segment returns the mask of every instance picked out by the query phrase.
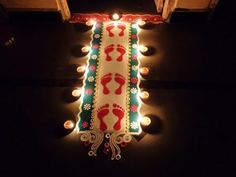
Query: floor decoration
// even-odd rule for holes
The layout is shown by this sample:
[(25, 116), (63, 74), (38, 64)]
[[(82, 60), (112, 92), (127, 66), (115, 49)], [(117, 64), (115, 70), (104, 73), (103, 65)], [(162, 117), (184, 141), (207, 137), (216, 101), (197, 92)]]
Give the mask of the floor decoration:
[[(73, 13), (70, 20), (71, 23), (83, 23), (87, 22), (91, 20), (102, 22), (107, 22), (111, 21), (111, 15), (107, 14), (96, 14), (98, 13), (89, 14)], [(133, 22), (137, 22), (138, 20), (142, 20), (146, 22), (149, 22), (155, 24), (159, 24), (163, 22), (162, 19), (163, 18), (159, 15), (141, 14), (143, 15), (137, 14), (124, 14), (123, 13), (121, 21), (131, 23)]]
[(81, 101), (80, 112), (78, 116), (78, 122), (76, 127), (79, 134), (81, 134), (80, 139), (86, 146), (90, 146), (89, 156), (97, 156), (98, 148), (103, 146), (103, 152), (106, 154), (111, 154), (111, 160), (117, 160), (121, 159), (121, 147), (125, 147), (132, 139), (132, 135), (137, 135), (141, 133), (140, 118), (141, 116), (139, 111), (141, 106), (139, 85), (140, 81), (140, 73), (139, 69), (140, 64), (139, 57), (140, 55), (138, 41), (138, 33), (139, 27), (137, 23), (138, 20), (145, 19), (155, 23), (160, 23), (160, 17), (148, 15), (144, 16), (136, 15), (122, 15), (122, 19), (115, 21), (110, 20), (109, 15), (89, 14), (77, 14), (72, 16), (72, 22), (87, 22), (93, 20), (93, 26), (92, 31), (89, 56), (85, 73), (85, 77), (81, 94)]

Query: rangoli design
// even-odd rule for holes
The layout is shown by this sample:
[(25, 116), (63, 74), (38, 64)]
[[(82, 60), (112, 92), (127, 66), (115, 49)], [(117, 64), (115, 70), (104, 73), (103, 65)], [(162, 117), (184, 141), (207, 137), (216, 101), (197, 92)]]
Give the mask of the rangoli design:
[(83, 88), (82, 99), (77, 127), (78, 131), (81, 135), (80, 137), (81, 141), (90, 146), (89, 156), (96, 156), (99, 147), (103, 147), (104, 154), (111, 154), (111, 159), (119, 160), (121, 157), (121, 147), (123, 147), (132, 140), (132, 135), (137, 135), (141, 133), (141, 129), (139, 117), (140, 103), (138, 94), (140, 80), (139, 73), (138, 40), (138, 26), (135, 22), (117, 21), (108, 21), (98, 21), (94, 24), (92, 32), (91, 49), (88, 59)]
[[(91, 20), (93, 20), (101, 22), (109, 22), (110, 20), (110, 15), (106, 14), (96, 14), (98, 13), (88, 14), (74, 13), (71, 18), (70, 21), (72, 23), (85, 22)], [(162, 23), (162, 17), (159, 15), (141, 14), (143, 15), (137, 14), (123, 14), (122, 17), (122, 21), (130, 23), (135, 22), (138, 20), (143, 20), (147, 22), (152, 22), (150, 23), (158, 24)]]

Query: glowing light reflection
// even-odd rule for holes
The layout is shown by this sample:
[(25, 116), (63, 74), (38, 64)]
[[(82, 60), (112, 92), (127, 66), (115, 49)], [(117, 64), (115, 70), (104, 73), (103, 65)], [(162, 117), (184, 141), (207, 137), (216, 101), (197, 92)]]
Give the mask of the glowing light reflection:
[(86, 66), (78, 66), (77, 68), (77, 72), (80, 73), (84, 73), (86, 69)]
[(82, 89), (80, 88), (78, 88), (72, 91), (72, 96), (76, 97), (80, 97), (82, 93)]
[(141, 67), (143, 68), (139, 68), (141, 69), (139, 70), (141, 75), (146, 76), (149, 74), (149, 68), (145, 67)]
[(90, 51), (90, 47), (89, 46), (85, 46), (81, 48), (81, 52), (86, 53), (88, 53)]
[(141, 122), (140, 123), (144, 126), (149, 126), (151, 123), (151, 119), (149, 117), (145, 116), (143, 117), (141, 117)]
[(69, 120), (68, 120), (64, 122), (64, 128), (67, 129), (73, 129), (75, 125), (73, 121)]
[(146, 91), (141, 91), (143, 92), (139, 93), (140, 98), (144, 99), (148, 99), (149, 97), (149, 93)]
[(90, 20), (86, 22), (86, 25), (92, 27), (96, 22), (94, 20)]
[(145, 25), (146, 23), (146, 22), (140, 19), (138, 19), (137, 24), (141, 27)]
[(145, 45), (140, 45), (139, 47), (139, 51), (142, 53), (144, 53), (148, 51), (148, 47), (144, 46)]
[(120, 19), (120, 15), (118, 13), (114, 13), (112, 16), (112, 20), (119, 20)]

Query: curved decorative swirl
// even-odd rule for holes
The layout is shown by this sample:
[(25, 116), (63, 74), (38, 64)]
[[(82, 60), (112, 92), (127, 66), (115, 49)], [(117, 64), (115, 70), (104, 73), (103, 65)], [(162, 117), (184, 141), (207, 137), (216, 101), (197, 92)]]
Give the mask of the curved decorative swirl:
[(112, 155), (111, 160), (115, 160), (113, 159), (120, 160), (121, 158), (121, 151), (119, 146), (117, 146), (123, 142), (130, 142), (132, 138), (132, 137), (129, 133), (121, 132), (116, 132), (111, 135), (110, 140), (109, 142), (112, 153)]
[(98, 130), (95, 130), (95, 129), (91, 131), (88, 131), (82, 134), (80, 138), (81, 141), (83, 142), (90, 141), (88, 142), (92, 143), (91, 149), (88, 154), (90, 156), (96, 156), (97, 154), (97, 150), (103, 141), (104, 137), (104, 133)]

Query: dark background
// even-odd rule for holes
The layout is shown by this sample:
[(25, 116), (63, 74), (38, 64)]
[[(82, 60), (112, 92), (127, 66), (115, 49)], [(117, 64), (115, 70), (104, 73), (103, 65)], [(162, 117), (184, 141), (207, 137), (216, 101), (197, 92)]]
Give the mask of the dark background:
[[(155, 54), (142, 60), (142, 65), (150, 67), (151, 71), (150, 76), (140, 86), (150, 92), (150, 98), (143, 107), (143, 112), (154, 114), (158, 122), (160, 131), (150, 134), (145, 134), (139, 138), (134, 139), (122, 152), (122, 161), (111, 161), (104, 157), (100, 151), (98, 158), (90, 158), (86, 155), (89, 149), (84, 147), (76, 135), (72, 134), (64, 137), (60, 127), (66, 119), (73, 119), (78, 111), (78, 102), (73, 102), (67, 96), (72, 88), (82, 83), (76, 72), (76, 66), (85, 62), (85, 58), (79, 57), (77, 53), (79, 44), (87, 44), (89, 40), (89, 32), (81, 32), (78, 25), (62, 23), (58, 14), (50, 13), (28, 13), (19, 12), (10, 13), (10, 21), (2, 26), (9, 31), (3, 35), (13, 35), (16, 42), (10, 47), (0, 49), (0, 58), (1, 64), (0, 75), (1, 136), (0, 157), (1, 161), (0, 172), (0, 177), (15, 176), (127, 176), (147, 176), (172, 177), (176, 176), (197, 177), (222, 176), (229, 177), (236, 175), (234, 169), (235, 159), (234, 155), (235, 125), (235, 103), (236, 99), (235, 82), (236, 68), (235, 45), (235, 19), (232, 1), (221, 1), (210, 21), (195, 14), (193, 19), (191, 15), (174, 14), (170, 24), (157, 25), (152, 29), (142, 31), (139, 40), (152, 46), (157, 50)], [(155, 13), (153, 1), (123, 1), (117, 5), (114, 1), (94, 1), (90, 4), (85, 2), (80, 4), (75, 1), (68, 1), (73, 12), (107, 12), (111, 9), (120, 9), (125, 12), (136, 13), (140, 10), (144, 13)]]
[(155, 14), (156, 12), (155, 2), (152, 0), (108, 0), (110, 1), (104, 0), (90, 0), (88, 4), (88, 0), (81, 0), (77, 1), (69, 0), (68, 3), (70, 7), (71, 12), (89, 13), (93, 12), (98, 13), (107, 13), (116, 11), (120, 11), (124, 13), (139, 13), (137, 14), (144, 13), (148, 13)]

